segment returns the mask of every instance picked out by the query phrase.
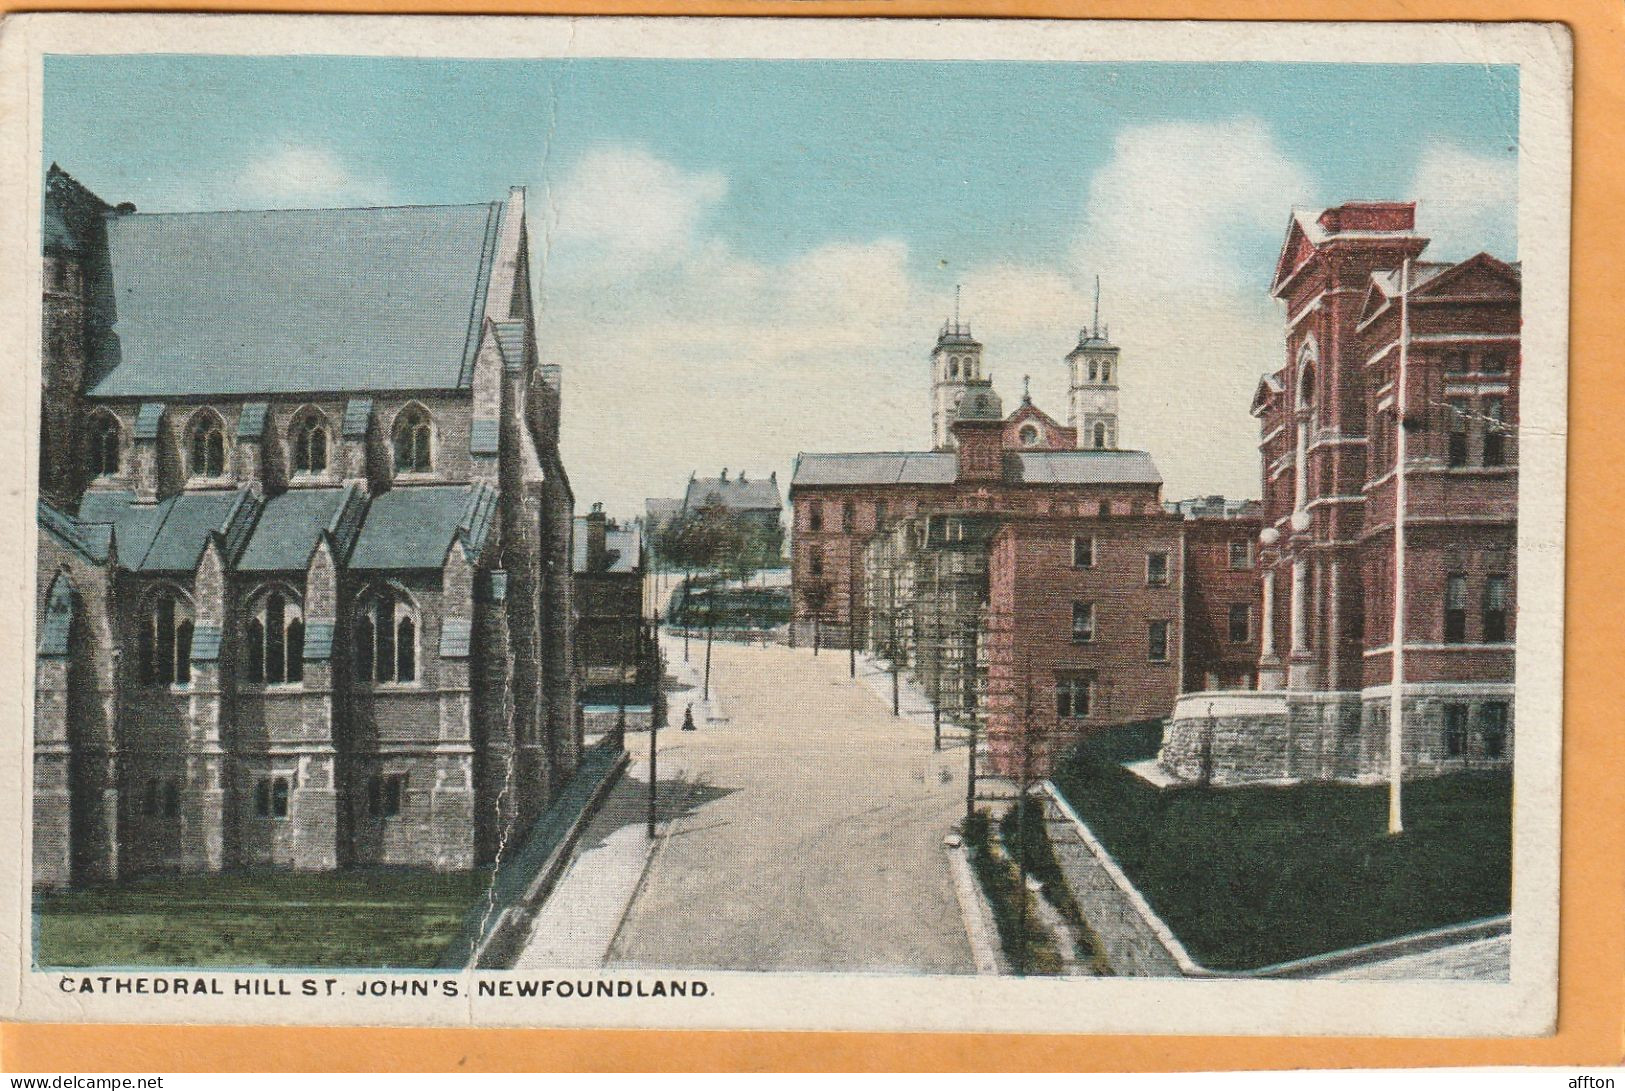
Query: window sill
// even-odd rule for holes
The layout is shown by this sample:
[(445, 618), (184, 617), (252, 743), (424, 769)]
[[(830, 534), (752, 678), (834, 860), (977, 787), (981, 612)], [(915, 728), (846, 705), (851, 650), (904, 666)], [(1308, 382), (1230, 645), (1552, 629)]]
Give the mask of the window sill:
[(238, 683), (240, 693), (294, 693), (303, 692), (305, 688), (302, 681), (294, 682), (268, 683), (244, 681)]
[(234, 488), (237, 484), (236, 480), (229, 476), (194, 476), (187, 477), (184, 489), (189, 490), (210, 490)]

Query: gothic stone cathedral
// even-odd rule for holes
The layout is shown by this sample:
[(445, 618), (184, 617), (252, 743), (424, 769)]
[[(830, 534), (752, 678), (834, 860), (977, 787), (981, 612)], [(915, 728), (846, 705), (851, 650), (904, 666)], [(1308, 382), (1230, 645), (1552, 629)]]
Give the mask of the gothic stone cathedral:
[(32, 877), (38, 887), (107, 880), (153, 871), (406, 865), (462, 870), (490, 860), (509, 830), (540, 812), (581, 752), (570, 636), (572, 495), (558, 452), (559, 373), (537, 361), (522, 189), (497, 202), (455, 206), (154, 214), (109, 205), (53, 166), (45, 198)]

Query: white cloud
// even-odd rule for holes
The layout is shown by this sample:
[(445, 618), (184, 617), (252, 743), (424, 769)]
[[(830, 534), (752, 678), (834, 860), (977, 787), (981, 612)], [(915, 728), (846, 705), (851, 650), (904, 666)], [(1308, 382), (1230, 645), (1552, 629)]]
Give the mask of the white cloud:
[(1517, 159), (1482, 156), (1453, 145), (1436, 144), (1426, 148), (1419, 162), (1411, 190), (1418, 202), (1418, 231), (1433, 238), (1426, 256), (1433, 260), (1461, 260), (1485, 249), (1505, 260), (1516, 260)]
[[(728, 179), (712, 172), (690, 172), (637, 148), (601, 147), (573, 166), (550, 196), (548, 235), (533, 241), (544, 303), (541, 333), (544, 355), (565, 365), (565, 457), (581, 502), (603, 498), (614, 512), (635, 513), (645, 495), (675, 492), (692, 469), (777, 470), (784, 481), (797, 451), (917, 448), (929, 442), (927, 353), (951, 303), (910, 276), (908, 245), (897, 239), (834, 242), (777, 264), (750, 259), (709, 230), (709, 219), (728, 190)], [(1243, 241), (1275, 240), (1291, 206), (1314, 198), (1308, 173), (1280, 152), (1261, 123), (1143, 125), (1120, 134), (1111, 160), (1081, 189), (1082, 209), (1067, 268), (996, 261), (964, 271), (965, 316), (987, 347), (987, 363), (1008, 410), (1020, 399), (1022, 375), (1031, 375), (1034, 401), (1065, 421), (1065, 355), (1090, 317), (1094, 273), (1104, 273), (1104, 316), (1123, 351), (1123, 441), (1154, 453), (1172, 498), (1204, 492), (1257, 495), (1256, 423), (1246, 413), (1257, 376), (1281, 363), (1281, 316), (1264, 289), (1268, 273), (1240, 255)]]
[(242, 205), (278, 208), (322, 206), (381, 205), (393, 201), (392, 188), (386, 180), (358, 173), (329, 150), (318, 146), (284, 142), (245, 164), (226, 184)]
[(1280, 151), (1266, 125), (1252, 118), (1211, 123), (1177, 122), (1128, 127), (1116, 137), (1112, 159), (1089, 181), (1082, 224), (1073, 253), (1080, 268), (1101, 272), (1125, 299), (1172, 293), (1257, 291), (1261, 276), (1236, 260), (1238, 239), (1253, 231), (1278, 232), (1286, 222), (1290, 206), (1311, 199), (1315, 188), (1306, 171)]
[(547, 235), (552, 245), (577, 248), (582, 259), (603, 259), (618, 265), (662, 264), (683, 258), (695, 241), (698, 230), (727, 192), (727, 179), (715, 172), (689, 173), (635, 146), (605, 145), (591, 151), (578, 161), (558, 186), (547, 193)]

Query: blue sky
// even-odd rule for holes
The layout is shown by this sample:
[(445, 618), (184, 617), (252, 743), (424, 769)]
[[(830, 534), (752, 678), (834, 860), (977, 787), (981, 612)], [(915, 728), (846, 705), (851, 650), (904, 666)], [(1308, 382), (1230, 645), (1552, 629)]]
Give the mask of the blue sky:
[[(518, 184), (530, 187), (544, 313), (543, 346), (567, 369), (565, 451), (580, 496), (632, 511), (644, 495), (674, 490), (695, 466), (787, 470), (796, 450), (920, 446), (927, 426), (922, 360), (957, 282), (1008, 404), (1029, 372), (1040, 404), (1064, 416), (1059, 368), (1096, 273), (1106, 276), (1107, 313), (1125, 347), (1125, 385), (1144, 373), (1144, 389), (1125, 388), (1124, 440), (1157, 454), (1171, 492), (1257, 492), (1255, 441), (1243, 402), (1216, 414), (1224, 453), (1202, 450), (1173, 419), (1235, 396), (1271, 368), (1280, 319), (1263, 292), (1290, 208), (1353, 199), (1414, 199), (1442, 257), (1515, 253), (1517, 69), (1462, 65), (1054, 64), (902, 62), (502, 61), (144, 56), (47, 58), (44, 153), (107, 198), (153, 209), (485, 201)], [(602, 468), (601, 436), (620, 428), (655, 436), (648, 458)], [(631, 374), (646, 375), (660, 396), (613, 398)], [(670, 434), (672, 420), (698, 425), (687, 438)]]

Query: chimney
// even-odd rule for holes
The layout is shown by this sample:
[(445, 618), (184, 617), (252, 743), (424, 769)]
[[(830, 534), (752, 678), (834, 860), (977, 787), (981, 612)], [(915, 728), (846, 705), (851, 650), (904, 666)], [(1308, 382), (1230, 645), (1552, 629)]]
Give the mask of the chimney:
[(741, 470), (738, 476), (738, 483), (743, 484), (747, 483), (747, 471)]
[(993, 481), (1001, 479), (1003, 474), (1003, 421), (999, 419), (962, 419), (952, 424), (952, 432), (957, 445), (957, 479), (963, 481)]
[(728, 472), (726, 467), (721, 469), (720, 480), (723, 483), (727, 483), (728, 479)]
[(587, 540), (586, 559), (588, 571), (600, 571), (606, 567), (607, 542), (606, 533), (606, 520), (602, 503), (594, 503), (586, 519)]

